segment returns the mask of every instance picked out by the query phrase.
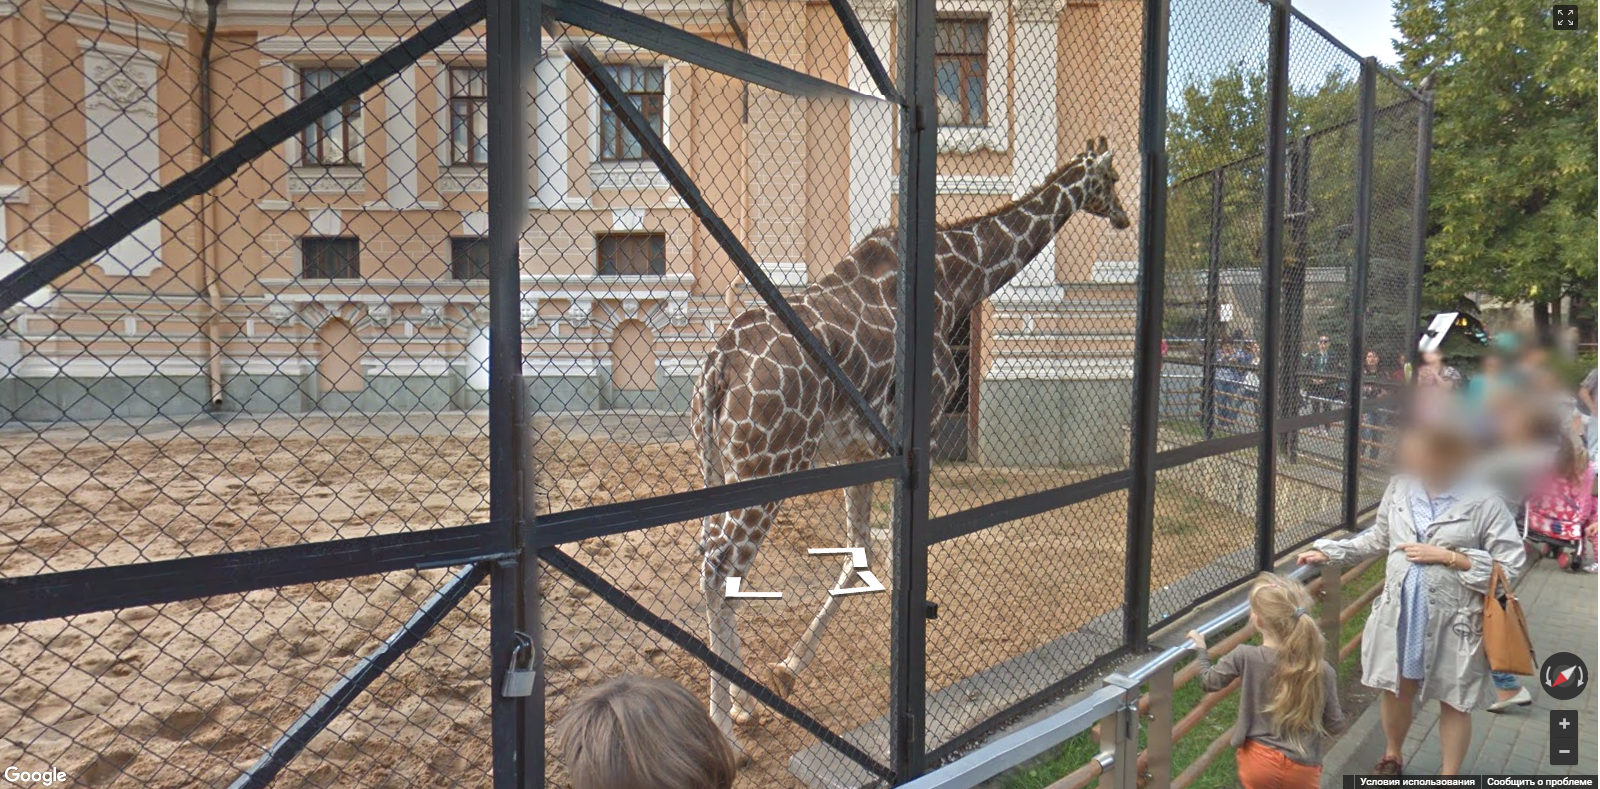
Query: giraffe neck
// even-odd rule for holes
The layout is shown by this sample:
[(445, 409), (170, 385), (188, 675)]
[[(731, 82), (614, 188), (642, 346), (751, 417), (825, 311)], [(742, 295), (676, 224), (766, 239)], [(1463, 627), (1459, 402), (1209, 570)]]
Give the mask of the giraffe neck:
[(953, 259), (944, 273), (947, 281), (957, 285), (957, 296), (954, 302), (958, 314), (971, 308), (1006, 284), (1045, 248), (1069, 217), (1078, 209), (1083, 197), (1083, 182), (1087, 175), (1082, 158), (1078, 157), (1057, 169), (1038, 187), (1001, 210), (963, 223), (950, 229), (971, 232), (977, 241), (976, 249), (952, 244)]

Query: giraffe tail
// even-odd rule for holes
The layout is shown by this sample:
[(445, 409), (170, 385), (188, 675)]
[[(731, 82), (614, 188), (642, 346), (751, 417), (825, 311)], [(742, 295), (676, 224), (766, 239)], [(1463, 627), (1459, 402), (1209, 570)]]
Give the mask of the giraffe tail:
[[(723, 479), (720, 448), (717, 439), (717, 424), (720, 419), (726, 393), (723, 372), (727, 354), (718, 346), (707, 355), (696, 395), (698, 408), (694, 416), (702, 468), (703, 484), (707, 487), (722, 483)], [(697, 545), (702, 555), (701, 579), (703, 588), (709, 592), (716, 584), (715, 568), (721, 565), (726, 546), (715, 555), (708, 554), (713, 528), (721, 518), (721, 513), (703, 517)]]
[(722, 483), (721, 459), (717, 439), (717, 424), (721, 416), (725, 393), (723, 371), (726, 355), (720, 348), (714, 348), (708, 355), (702, 372), (698, 395), (700, 399), (698, 433), (698, 441), (702, 465), (703, 482), (707, 486)]

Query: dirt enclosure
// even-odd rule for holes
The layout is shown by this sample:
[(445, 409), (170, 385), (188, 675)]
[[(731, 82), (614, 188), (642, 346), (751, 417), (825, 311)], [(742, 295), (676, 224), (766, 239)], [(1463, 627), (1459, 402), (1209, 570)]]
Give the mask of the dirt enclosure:
[[(11, 576), (486, 521), (488, 434), (482, 414), (250, 420), (0, 434), (0, 574)], [(404, 623), (454, 570), (408, 571), (0, 628), (0, 764), (64, 770), (79, 786), (228, 786), (328, 688)], [(928, 687), (936, 692), (1073, 632), (1122, 604), (1125, 496), (1116, 493), (939, 545), (930, 554), (930, 598), (941, 606), (929, 629)], [(285, 768), (273, 786), (487, 786), (489, 782), (488, 593), (485, 583)], [(699, 474), (681, 418), (656, 415), (560, 418), (540, 423), (537, 452), (547, 509), (566, 509), (696, 488)], [(623, 671), (675, 678), (704, 697), (708, 676), (702, 664), (561, 576), (544, 580), (549, 714), (555, 720), (579, 690)], [(746, 587), (784, 593), (781, 600), (744, 603), (740, 622), (749, 669), (758, 677), (798, 639), (838, 575), (839, 560), (808, 557), (807, 548), (842, 547), (843, 499), (837, 491), (788, 501)], [(887, 712), (889, 674), (889, 594), (848, 597), (791, 699), (836, 732), (853, 731)], [(562, 547), (619, 587), (697, 635), (705, 632), (697, 572), (697, 524), (687, 522)], [(1193, 496), (1162, 496), (1156, 545), (1156, 585), (1166, 584), (1242, 545), (1252, 528), (1245, 518)], [(938, 515), (1092, 476), (1108, 469), (1007, 469), (965, 463), (936, 465), (933, 503)], [(741, 787), (798, 786), (789, 761), (816, 741), (797, 726), (768, 711), (740, 737), (753, 762), (740, 778)], [(880, 485), (874, 506), (875, 532), (888, 534), (890, 492)], [(885, 541), (875, 541), (874, 572), (893, 587)], [(1045, 666), (1016, 680), (1042, 689), (1061, 666)], [(563, 783), (559, 760), (552, 749), (551, 783)], [(964, 691), (981, 708), (983, 689)]]

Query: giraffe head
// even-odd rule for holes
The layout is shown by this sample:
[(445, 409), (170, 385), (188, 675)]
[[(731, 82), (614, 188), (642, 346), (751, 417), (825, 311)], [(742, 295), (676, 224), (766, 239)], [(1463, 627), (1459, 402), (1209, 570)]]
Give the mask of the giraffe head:
[(1083, 156), (1085, 175), (1081, 183), (1083, 196), (1081, 210), (1089, 214), (1106, 218), (1115, 229), (1124, 229), (1130, 226), (1130, 221), (1117, 194), (1116, 187), (1119, 177), (1113, 163), (1113, 154), (1109, 151), (1106, 138), (1102, 136), (1087, 143), (1087, 150)]

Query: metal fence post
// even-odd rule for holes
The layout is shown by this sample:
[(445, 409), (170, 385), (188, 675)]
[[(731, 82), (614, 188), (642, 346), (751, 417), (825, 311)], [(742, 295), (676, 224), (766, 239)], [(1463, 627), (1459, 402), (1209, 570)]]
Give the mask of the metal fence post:
[(895, 595), (893, 608), (890, 766), (901, 783), (924, 772), (926, 717), (927, 530), (932, 413), (940, 404), (931, 399), (933, 347), (936, 340), (934, 288), (935, 284), (937, 121), (933, 72), (936, 0), (906, 0), (902, 16), (901, 81), (906, 100), (901, 113), (901, 258), (899, 308), (901, 319), (897, 353), (900, 364), (897, 388), (901, 421), (899, 443), (906, 461), (905, 475), (897, 481), (895, 495)]
[(1287, 110), (1289, 92), (1288, 53), (1290, 34), (1290, 13), (1287, 0), (1270, 3), (1271, 17), (1268, 84), (1269, 91), (1264, 183), (1262, 303), (1262, 323), (1258, 425), (1262, 433), (1258, 459), (1257, 489), (1256, 556), (1258, 569), (1269, 572), (1275, 564), (1274, 538), (1277, 447), (1278, 397), (1282, 385), (1277, 376), (1282, 320), (1279, 291), (1282, 282)]
[(1320, 566), (1320, 576), (1322, 581), (1320, 626), (1325, 638), (1325, 658), (1331, 666), (1338, 667), (1342, 640), (1342, 582), (1341, 569), (1329, 563)]
[[(1309, 184), (1312, 137), (1302, 132), (1286, 150), (1287, 190), (1284, 221), (1288, 234), (1286, 249), (1293, 250), (1282, 257), (1282, 317), (1280, 346), (1282, 359), (1279, 416), (1298, 416), (1305, 405), (1315, 412), (1319, 406), (1300, 397), (1301, 390), (1316, 398), (1309, 380), (1302, 378), (1301, 356), (1304, 346), (1304, 311), (1309, 239)], [(1295, 430), (1281, 436), (1280, 451), (1287, 453), (1291, 463), (1298, 459), (1300, 431)]]
[(542, 40), (533, 7), (518, 0), (489, 0), (487, 7), (487, 74), (492, 167), (488, 167), (490, 356), (489, 360), (490, 520), (504, 531), (507, 549), (521, 552), (519, 558), (496, 562), (491, 575), (491, 627), (493, 776), (495, 789), (528, 789), (543, 785), (543, 674), (539, 673), (532, 696), (508, 697), (501, 692), (512, 657), (514, 632), (524, 632), (535, 640), (535, 666), (538, 662), (540, 624), (537, 607), (537, 559), (523, 546), (533, 525), (529, 481), (532, 472), (526, 394), (522, 379), (521, 268), (519, 248), (528, 217), (529, 176), (527, 106), (531, 99), (529, 87)]
[(1143, 776), (1145, 789), (1168, 789), (1172, 780), (1174, 667), (1169, 662), (1149, 677), (1148, 681), (1150, 701), (1147, 714), (1148, 720), (1145, 761), (1146, 769)]
[(1166, 148), (1166, 114), (1169, 0), (1145, 0), (1141, 150), (1140, 270), (1130, 455), (1130, 482), (1125, 555), (1125, 640), (1138, 652), (1148, 647), (1155, 471), (1162, 360), (1160, 353), (1164, 288), (1167, 181)]
[(1220, 321), (1220, 279), (1222, 219), (1225, 171), (1219, 167), (1211, 172), (1211, 204), (1208, 237), (1208, 262), (1204, 318), (1205, 326), (1202, 367), (1202, 420), (1205, 440), (1211, 440), (1215, 434), (1216, 360)]
[(1344, 476), (1345, 482), (1342, 521), (1347, 529), (1354, 529), (1359, 502), (1361, 458), (1366, 449), (1362, 439), (1363, 374), (1365, 351), (1365, 320), (1370, 254), (1372, 195), (1372, 174), (1374, 165), (1377, 62), (1370, 57), (1362, 61), (1359, 86), (1358, 131), (1358, 166), (1356, 177), (1354, 248), (1351, 264), (1349, 353), (1346, 403), (1348, 409), (1344, 453)]
[(1420, 355), (1416, 344), (1420, 333), (1421, 289), (1425, 272), (1425, 250), (1428, 233), (1428, 209), (1434, 103), (1431, 74), (1420, 86), (1419, 126), (1417, 140), (1415, 185), (1413, 195), (1413, 233), (1411, 253), (1413, 271), (1411, 281), (1408, 316), (1411, 322), (1408, 351), (1412, 364), (1413, 375), (1420, 365)]
[(1120, 688), (1124, 691), (1121, 707), (1100, 721), (1101, 753), (1110, 755), (1111, 762), (1102, 774), (1099, 785), (1103, 789), (1137, 789), (1138, 785), (1139, 723), (1138, 713), (1139, 699), (1139, 683), (1118, 672), (1105, 678), (1105, 684)]

